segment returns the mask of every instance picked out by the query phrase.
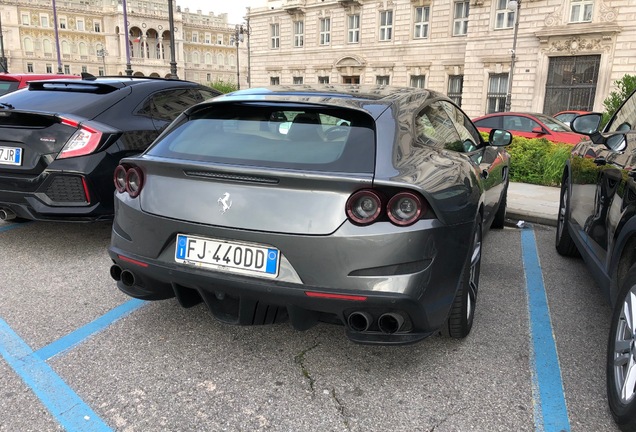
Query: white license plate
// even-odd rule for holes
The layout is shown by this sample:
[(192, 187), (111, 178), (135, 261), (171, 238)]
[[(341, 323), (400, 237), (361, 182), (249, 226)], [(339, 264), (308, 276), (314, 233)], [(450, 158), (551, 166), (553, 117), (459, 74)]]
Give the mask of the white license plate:
[(18, 165), (18, 166), (22, 164), (22, 156), (23, 152), (21, 148), (10, 147), (6, 147), (0, 146), (0, 164), (9, 165)]
[(263, 276), (276, 277), (278, 273), (280, 252), (276, 249), (265, 246), (225, 241), (193, 236), (178, 234), (176, 242), (175, 257), (176, 262), (225, 271), (248, 274), (258, 274)]

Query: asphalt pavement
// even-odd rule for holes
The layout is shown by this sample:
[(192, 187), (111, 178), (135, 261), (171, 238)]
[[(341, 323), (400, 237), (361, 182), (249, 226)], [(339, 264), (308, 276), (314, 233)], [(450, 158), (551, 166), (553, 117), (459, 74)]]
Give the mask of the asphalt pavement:
[(527, 222), (532, 222), (552, 226), (557, 226), (560, 192), (560, 188), (536, 185), (524, 183), (510, 182), (508, 189), (506, 218), (516, 224), (520, 221)]

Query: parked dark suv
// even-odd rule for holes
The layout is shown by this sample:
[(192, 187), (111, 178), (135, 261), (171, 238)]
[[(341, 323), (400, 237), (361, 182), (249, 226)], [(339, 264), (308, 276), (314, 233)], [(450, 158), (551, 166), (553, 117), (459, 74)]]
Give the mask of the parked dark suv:
[(601, 133), (599, 129), (601, 115), (594, 113), (577, 116), (572, 121), (572, 130), (589, 135), (591, 140), (575, 145), (563, 175), (556, 241), (556, 250), (563, 255), (581, 255), (609, 301), (614, 307), (609, 338), (606, 368), (607, 374), (607, 393), (609, 405), (615, 420), (624, 431), (636, 431), (636, 177), (636, 92), (624, 102)]
[(0, 220), (16, 219), (88, 221), (112, 218), (114, 186), (112, 180), (114, 170), (121, 158), (140, 153), (187, 107), (218, 95), (216, 90), (195, 83), (179, 80), (133, 77), (97, 77), (88, 76), (83, 79), (65, 79), (29, 82), (29, 87), (0, 97)]

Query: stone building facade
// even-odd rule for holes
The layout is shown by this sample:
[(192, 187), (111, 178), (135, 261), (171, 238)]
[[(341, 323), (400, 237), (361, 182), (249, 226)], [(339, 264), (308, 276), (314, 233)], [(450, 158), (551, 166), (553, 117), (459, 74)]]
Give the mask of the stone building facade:
[(454, 99), (472, 116), (504, 110), (515, 43), (515, 23), (518, 23), (510, 103), (512, 110), (553, 113), (564, 109), (603, 110), (602, 102), (613, 88), (613, 82), (626, 74), (636, 73), (636, 0), (517, 0), (516, 5), (510, 0), (265, 0), (250, 9), (252, 85), (306, 83), (382, 83), (404, 86), (422, 86), (445, 93)]
[[(170, 34), (168, 2), (161, 0), (127, 1), (129, 44), (126, 48), (124, 14), (122, 0), (56, 0), (55, 15), (51, 0), (0, 0), (0, 15), (5, 57), (8, 61), (8, 71), (15, 73), (57, 73), (58, 69), (67, 74), (86, 72), (96, 75), (125, 75), (129, 63), (133, 75), (170, 77)], [(237, 53), (246, 58), (246, 43), (235, 44), (235, 26), (228, 23), (227, 14), (204, 14), (200, 11), (192, 12), (173, 3), (175, 42), (175, 57), (178, 78), (204, 83), (220, 80), (229, 83), (237, 83)], [(246, 74), (238, 73), (242, 86), (246, 86)]]

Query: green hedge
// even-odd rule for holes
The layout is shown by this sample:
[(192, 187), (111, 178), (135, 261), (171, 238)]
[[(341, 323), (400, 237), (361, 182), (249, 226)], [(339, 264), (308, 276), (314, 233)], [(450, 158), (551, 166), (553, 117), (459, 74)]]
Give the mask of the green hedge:
[[(556, 186), (560, 185), (564, 167), (574, 145), (559, 143), (554, 143), (544, 138), (536, 139), (530, 139), (514, 136), (512, 143), (506, 148), (511, 157), (510, 164), (510, 177), (511, 181), (542, 185), (551, 186)], [(486, 141), (488, 138), (487, 134), (484, 134)]]

